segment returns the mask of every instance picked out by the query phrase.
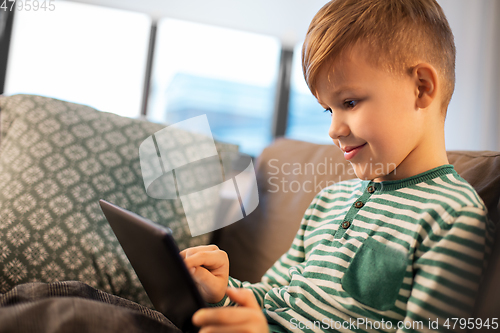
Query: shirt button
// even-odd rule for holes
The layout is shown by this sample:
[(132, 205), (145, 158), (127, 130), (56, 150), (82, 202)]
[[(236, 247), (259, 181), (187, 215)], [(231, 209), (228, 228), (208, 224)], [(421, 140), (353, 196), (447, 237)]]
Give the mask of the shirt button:
[(360, 201), (356, 201), (358, 202), (355, 202), (355, 206), (356, 208), (360, 208), (364, 206), (364, 203)]
[(349, 228), (350, 224), (350, 222), (348, 221), (344, 221), (342, 224), (342, 228), (345, 229)]
[(370, 193), (374, 193), (375, 191), (375, 187), (373, 186), (368, 186), (367, 191)]

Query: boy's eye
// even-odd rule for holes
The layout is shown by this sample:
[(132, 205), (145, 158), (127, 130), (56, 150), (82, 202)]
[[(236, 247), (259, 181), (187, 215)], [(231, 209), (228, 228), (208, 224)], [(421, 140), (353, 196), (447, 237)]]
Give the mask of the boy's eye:
[(344, 107), (347, 108), (351, 108), (351, 109), (355, 107), (357, 105), (358, 101), (356, 100), (346, 100), (344, 103)]

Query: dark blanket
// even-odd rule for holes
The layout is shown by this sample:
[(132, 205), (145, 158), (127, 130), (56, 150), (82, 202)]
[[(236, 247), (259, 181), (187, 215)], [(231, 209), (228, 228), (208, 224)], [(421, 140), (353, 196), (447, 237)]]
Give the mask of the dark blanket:
[(66, 332), (118, 333), (131, 332), (162, 332), (183, 333), (160, 313), (133, 302), (95, 289), (85, 284), (74, 281), (65, 282), (43, 283), (31, 283), (19, 285), (8, 292), (0, 295), (0, 332), (4, 333), (11, 332), (47, 333)]

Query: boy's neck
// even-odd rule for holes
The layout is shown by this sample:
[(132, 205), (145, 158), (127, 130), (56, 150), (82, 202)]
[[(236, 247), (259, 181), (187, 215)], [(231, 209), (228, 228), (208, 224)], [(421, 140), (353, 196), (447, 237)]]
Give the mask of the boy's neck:
[(427, 135), (423, 137), (420, 144), (412, 151), (407, 156), (398, 166), (393, 172), (382, 177), (376, 178), (374, 180), (375, 182), (395, 180), (398, 180), (414, 176), (443, 165), (449, 164), (445, 145), (444, 132), (444, 125), (439, 125), (430, 123), (428, 128)]

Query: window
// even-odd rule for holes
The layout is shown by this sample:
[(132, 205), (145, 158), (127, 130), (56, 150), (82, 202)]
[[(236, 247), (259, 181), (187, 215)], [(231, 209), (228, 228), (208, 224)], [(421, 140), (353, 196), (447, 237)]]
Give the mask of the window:
[(276, 84), (280, 51), (280, 44), (276, 38), (172, 19), (162, 19), (158, 25), (156, 47), (153, 63), (152, 81), (148, 106), (148, 119), (156, 122), (175, 123), (199, 115), (206, 114), (214, 137), (219, 140), (239, 144), (240, 151), (257, 157), (263, 148), (270, 143)]
[(316, 99), (311, 93), (304, 79), (301, 64), (301, 52), (302, 44), (295, 46), (292, 65), (290, 89), (289, 109), (287, 125), (287, 130), (285, 136), (292, 139), (307, 141), (324, 144), (332, 144), (332, 141), (328, 134), (330, 123), (330, 113), (325, 113), (323, 108), (319, 104)]
[(139, 116), (142, 96), (151, 20), (147, 15), (131, 12), (69, 2), (57, 1), (55, 11), (17, 11), (15, 16), (5, 89), (6, 94), (26, 93), (43, 95), (89, 105), (100, 110), (112, 112), (125, 116), (134, 117)]

